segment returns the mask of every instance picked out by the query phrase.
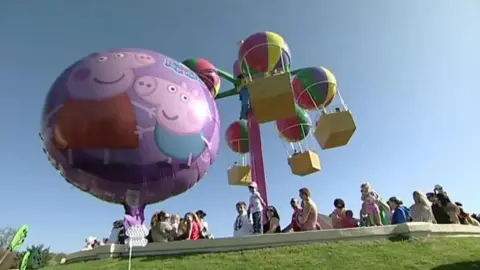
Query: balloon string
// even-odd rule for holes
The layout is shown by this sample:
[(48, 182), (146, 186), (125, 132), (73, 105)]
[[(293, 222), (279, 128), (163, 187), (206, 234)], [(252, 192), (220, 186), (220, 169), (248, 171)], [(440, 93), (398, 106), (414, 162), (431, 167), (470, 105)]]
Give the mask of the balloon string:
[(297, 142), (297, 143), (301, 154), (303, 151), (303, 150), (302, 146), (300, 142)]
[(348, 109), (341, 94), (339, 87), (337, 85), (337, 91), (339, 99), (344, 110), (348, 110)]

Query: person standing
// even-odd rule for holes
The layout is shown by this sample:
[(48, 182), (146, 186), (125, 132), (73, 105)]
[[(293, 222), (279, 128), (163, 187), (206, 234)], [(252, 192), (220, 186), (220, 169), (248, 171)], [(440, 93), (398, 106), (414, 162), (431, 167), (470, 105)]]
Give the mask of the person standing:
[(263, 232), (262, 221), (263, 212), (263, 208), (267, 205), (266, 204), (257, 189), (258, 188), (257, 184), (254, 182), (248, 186), (248, 188), (251, 194), (249, 201), (249, 205), (248, 210), (247, 212), (248, 216), (252, 215), (253, 227), (253, 233), (256, 234), (262, 234)]
[(302, 229), (302, 231), (310, 231), (315, 230), (317, 229), (318, 209), (317, 205), (315, 203), (311, 198), (311, 193), (309, 189), (307, 188), (301, 188), (299, 191), (299, 196), (302, 200), (303, 211), (302, 216), (300, 220), (300, 225)]

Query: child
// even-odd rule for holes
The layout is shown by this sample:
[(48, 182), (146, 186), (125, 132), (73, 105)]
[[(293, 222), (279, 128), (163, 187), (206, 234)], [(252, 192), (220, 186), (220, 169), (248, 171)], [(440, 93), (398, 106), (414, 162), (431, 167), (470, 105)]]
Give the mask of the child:
[(171, 234), (169, 237), (169, 241), (172, 241), (176, 239), (176, 238), (179, 234), (179, 229), (180, 219), (179, 215), (178, 215), (175, 214), (170, 216), (170, 224), (172, 228)]
[(334, 200), (334, 207), (335, 207), (334, 211), (330, 214), (330, 216), (332, 223), (332, 227), (336, 229), (337, 228), (343, 228), (343, 220), (345, 217), (345, 202), (341, 199), (338, 198)]
[(247, 206), (245, 202), (239, 202), (236, 204), (236, 208), (238, 215), (235, 221), (234, 226), (233, 236), (236, 237), (242, 237), (244, 236), (251, 235), (253, 232), (252, 224), (250, 219), (248, 215), (247, 214)]
[(345, 210), (345, 216), (342, 221), (343, 225), (343, 228), (353, 228), (358, 227), (358, 225), (359, 221), (353, 217), (353, 213), (351, 210), (347, 210), (346, 212)]
[(256, 234), (262, 234), (263, 231), (262, 224), (263, 207), (267, 205), (266, 204), (257, 190), (257, 184), (254, 182), (248, 186), (249, 190), (251, 194), (249, 202), (249, 205), (247, 213), (248, 216), (252, 215), (253, 225), (253, 233)]
[(362, 209), (362, 214), (368, 216), (368, 219), (370, 226), (382, 226), (382, 221), (379, 207), (377, 203), (380, 197), (372, 188), (369, 183), (363, 183), (361, 186), (361, 194), (362, 194), (361, 198), (364, 203)]

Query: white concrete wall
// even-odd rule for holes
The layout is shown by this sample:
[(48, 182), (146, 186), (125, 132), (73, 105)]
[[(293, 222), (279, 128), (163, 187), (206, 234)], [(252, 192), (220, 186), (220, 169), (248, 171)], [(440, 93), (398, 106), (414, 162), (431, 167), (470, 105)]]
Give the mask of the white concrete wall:
[[(397, 236), (413, 237), (417, 238), (436, 237), (480, 237), (480, 227), (461, 225), (442, 225), (427, 223), (409, 223), (405, 224), (377, 227), (365, 227), (346, 229), (325, 230), (306, 232), (272, 234), (255, 236), (251, 236), (240, 238), (222, 238), (211, 240), (185, 241), (177, 241), (165, 243), (152, 243), (147, 246), (133, 249), (133, 257), (138, 257), (198, 253), (236, 251), (241, 250), (283, 246), (318, 242), (337, 241), (346, 241), (359, 240), (363, 241), (384, 240)], [(88, 251), (81, 251), (69, 254), (66, 259), (67, 263), (100, 259), (120, 257), (124, 257), (128, 256), (128, 251), (126, 245), (104, 245)]]

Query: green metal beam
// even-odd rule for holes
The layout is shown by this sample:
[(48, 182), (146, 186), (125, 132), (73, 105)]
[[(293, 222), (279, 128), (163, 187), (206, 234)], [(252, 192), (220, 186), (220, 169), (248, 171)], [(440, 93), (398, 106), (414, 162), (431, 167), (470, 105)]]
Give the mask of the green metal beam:
[(216, 95), (215, 99), (219, 99), (228, 97), (233, 96), (238, 94), (238, 92), (236, 88), (233, 88), (233, 89), (221, 92), (222, 93), (217, 94), (217, 97)]
[(217, 69), (217, 73), (223, 78), (229, 81), (234, 84), (236, 83), (237, 79), (232, 75), (226, 72), (219, 69)]

